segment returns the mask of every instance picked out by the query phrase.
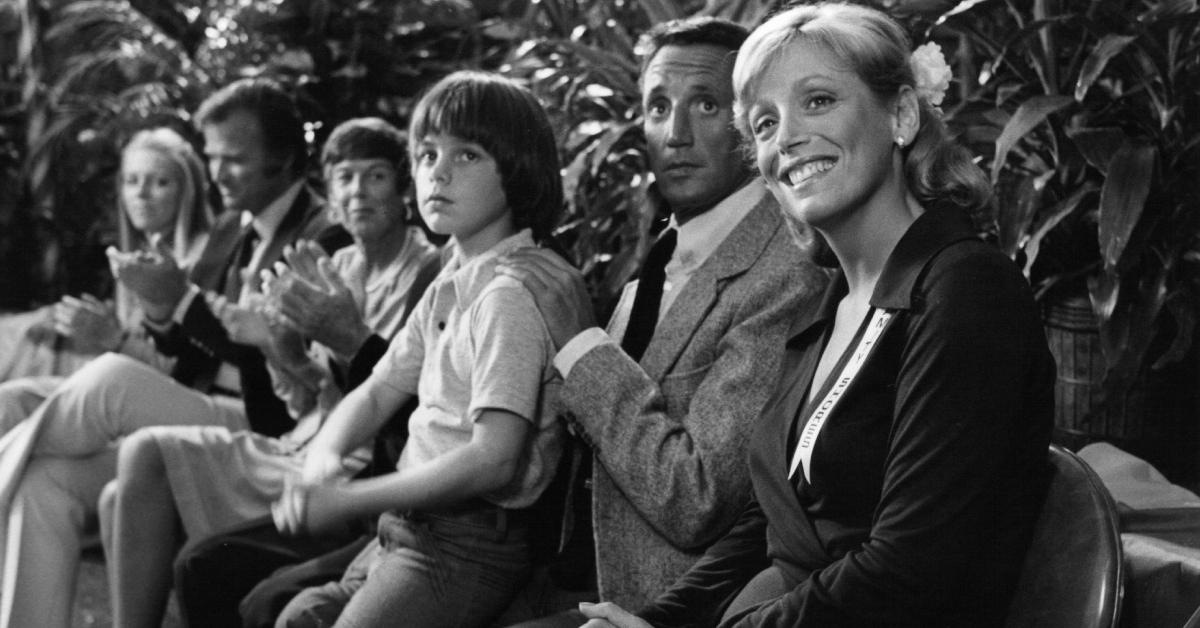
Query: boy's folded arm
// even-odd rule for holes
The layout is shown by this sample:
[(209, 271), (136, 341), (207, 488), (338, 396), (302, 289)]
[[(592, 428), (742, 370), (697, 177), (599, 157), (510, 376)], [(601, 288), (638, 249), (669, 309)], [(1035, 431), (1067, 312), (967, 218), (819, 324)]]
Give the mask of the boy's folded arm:
[(335, 454), (340, 457), (348, 454), (374, 437), (399, 408), (413, 396), (383, 382), (378, 377), (372, 376), (344, 397), (333, 409), (308, 447), (310, 458), (325, 454)]
[(475, 423), (471, 441), (418, 466), (403, 471), (345, 484), (339, 501), (346, 510), (341, 516), (346, 517), (374, 514), (389, 510), (434, 510), (449, 507), (507, 486), (517, 475), (525, 446), (532, 428), (529, 421), (516, 414), (502, 410), (484, 410)]

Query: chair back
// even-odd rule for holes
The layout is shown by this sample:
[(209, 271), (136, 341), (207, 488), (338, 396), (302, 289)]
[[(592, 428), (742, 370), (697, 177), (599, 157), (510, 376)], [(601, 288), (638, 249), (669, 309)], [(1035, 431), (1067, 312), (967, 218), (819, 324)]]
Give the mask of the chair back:
[(1190, 618), (1185, 624), (1183, 628), (1200, 628), (1200, 606), (1198, 606), (1196, 610)]
[(1049, 479), (1045, 501), (1034, 528), (1033, 535), (1005, 624), (1005, 628), (1115, 628), (1118, 623), (1123, 592), (1123, 558), (1115, 503), (1095, 472), (1074, 453), (1052, 444), (1049, 450)]

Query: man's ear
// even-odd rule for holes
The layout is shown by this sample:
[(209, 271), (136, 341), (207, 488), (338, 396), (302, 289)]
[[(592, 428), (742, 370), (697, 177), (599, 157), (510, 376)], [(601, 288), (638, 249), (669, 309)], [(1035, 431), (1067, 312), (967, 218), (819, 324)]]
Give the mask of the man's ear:
[(920, 128), (920, 108), (919, 99), (914, 89), (907, 85), (901, 87), (893, 104), (893, 140), (901, 140), (903, 144), (908, 145), (912, 143)]

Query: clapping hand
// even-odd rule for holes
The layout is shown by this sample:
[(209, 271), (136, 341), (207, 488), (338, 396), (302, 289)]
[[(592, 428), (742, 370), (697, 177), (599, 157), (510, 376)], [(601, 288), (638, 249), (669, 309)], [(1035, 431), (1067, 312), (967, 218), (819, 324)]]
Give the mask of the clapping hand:
[(166, 320), (187, 291), (187, 276), (161, 241), (150, 251), (121, 252), (114, 247), (109, 247), (106, 252), (114, 277), (134, 293), (139, 298), (148, 317), (152, 320)]
[(245, 305), (235, 303), (216, 293), (206, 293), (205, 298), (211, 311), (221, 322), (231, 340), (238, 343), (254, 346), (267, 351), (272, 343), (270, 324), (264, 310), (265, 302), (262, 295), (251, 295)]
[(120, 346), (123, 334), (123, 329), (111, 303), (103, 302), (89, 294), (85, 294), (80, 298), (66, 296), (53, 307), (53, 326), (57, 333), (72, 340), (76, 349), (83, 353), (98, 353), (115, 350)]
[(282, 320), (305, 336), (323, 344), (344, 357), (353, 356), (372, 332), (365, 322), (351, 290), (333, 268), (331, 260), (318, 245), (309, 241), (300, 241), (284, 250), (285, 263), (276, 263), (273, 271), (262, 271), (262, 289), (269, 297), (273, 307)]
[(579, 332), (596, 325), (592, 305), (580, 272), (559, 256), (546, 256), (530, 250), (518, 250), (503, 256), (497, 270), (520, 281), (532, 294), (536, 304), (547, 326), (556, 349), (560, 349)]
[(213, 293), (207, 293), (205, 297), (210, 309), (220, 321), (232, 341), (257, 347), (277, 366), (289, 372), (295, 379), (312, 390), (318, 390), (327, 375), (309, 359), (304, 339), (300, 334), (279, 320), (266, 296), (258, 293), (247, 294), (243, 304), (234, 304), (224, 297)]

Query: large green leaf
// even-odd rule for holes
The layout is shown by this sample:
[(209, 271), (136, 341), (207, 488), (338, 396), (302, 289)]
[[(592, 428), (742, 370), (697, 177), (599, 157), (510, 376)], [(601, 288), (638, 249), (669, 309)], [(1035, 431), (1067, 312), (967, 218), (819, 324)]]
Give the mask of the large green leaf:
[(559, 40), (558, 44), (575, 55), (586, 64), (587, 68), (599, 74), (613, 89), (625, 93), (634, 93), (638, 91), (637, 86), (632, 77), (637, 73), (638, 69), (633, 60), (569, 40)]
[(1041, 204), (1041, 198), (1047, 181), (1055, 173), (1051, 170), (1036, 176), (1031, 175), (1023, 177), (1017, 188), (1016, 200), (1011, 207), (1001, 207), (997, 217), (998, 240), (1002, 251), (1013, 259), (1024, 243), (1024, 238)]
[(1103, 37), (1092, 50), (1082, 67), (1075, 87), (1074, 96), (1076, 101), (1082, 102), (1091, 86), (1104, 70), (1111, 59), (1122, 51), (1132, 42), (1138, 38), (1136, 36), (1126, 35), (1108, 34)]
[(1085, 198), (1096, 191), (1096, 186), (1086, 183), (1069, 196), (1050, 208), (1042, 219), (1030, 233), (1024, 245), (1026, 260), (1024, 271), (1027, 277), (1031, 276), (1032, 268), (1039, 255), (1042, 239), (1067, 217), (1075, 212)]
[(1195, 12), (1198, 10), (1197, 0), (1160, 0), (1154, 4), (1138, 17), (1138, 21), (1147, 24), (1153, 23), (1164, 19), (1168, 19)]
[(1093, 302), (1093, 308), (1098, 316), (1101, 346), (1107, 365), (1104, 389), (1110, 391), (1126, 390), (1142, 367), (1149, 347), (1160, 327), (1156, 324), (1168, 296), (1167, 283), (1168, 273), (1166, 268), (1159, 268), (1139, 277), (1126, 279), (1110, 272), (1101, 273), (1089, 279), (1089, 292)]
[(941, 15), (938, 20), (939, 23), (944, 21), (949, 18), (961, 13), (968, 11), (977, 5), (987, 1), (988, 0), (963, 0), (955, 6)]
[(1128, 141), (1128, 137), (1124, 131), (1116, 127), (1105, 127), (1103, 128), (1073, 128), (1067, 130), (1067, 134), (1090, 165), (1094, 167), (1103, 174), (1107, 174), (1109, 163), (1112, 157), (1122, 145)]
[(1031, 131), (1043, 123), (1048, 116), (1073, 104), (1073, 99), (1066, 96), (1035, 96), (1022, 103), (1005, 127), (996, 143), (995, 153), (991, 170), (992, 183), (998, 181), (1000, 173), (1004, 166), (1008, 154), (1017, 143)]
[(1196, 324), (1197, 312), (1191, 307), (1187, 290), (1181, 289), (1167, 295), (1167, 307), (1175, 324), (1175, 332), (1169, 346), (1155, 362), (1151, 368), (1160, 369), (1171, 363), (1179, 361), (1187, 357), (1193, 345)]
[(1134, 228), (1141, 218), (1152, 181), (1157, 150), (1154, 146), (1126, 144), (1114, 154), (1109, 164), (1108, 173), (1101, 190), (1098, 232), (1102, 259), (1106, 270), (1117, 269)]
[(1040, 84), (1042, 94), (1056, 95), (1061, 91), (1055, 78), (1059, 72), (1055, 58), (1045, 56), (1041, 51), (1045, 44), (1041, 41), (1047, 32), (1059, 25), (1067, 23), (1074, 19), (1072, 15), (1067, 14), (1028, 21), (1006, 39), (1002, 48), (988, 65), (992, 72), (999, 72), (1004, 67), (1010, 68), (1021, 84)]

